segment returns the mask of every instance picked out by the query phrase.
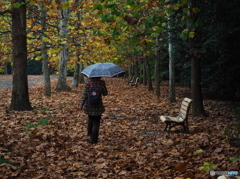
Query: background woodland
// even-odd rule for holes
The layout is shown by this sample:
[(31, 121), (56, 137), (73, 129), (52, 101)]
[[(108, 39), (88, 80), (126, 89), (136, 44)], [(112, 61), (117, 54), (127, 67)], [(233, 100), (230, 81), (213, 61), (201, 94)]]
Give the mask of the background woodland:
[[(7, 178), (24, 178), (28, 177), (47, 178), (142, 178), (150, 176), (158, 178), (210, 178), (209, 170), (239, 171), (239, 153), (238, 146), (229, 145), (232, 136), (239, 142), (239, 110), (240, 86), (239, 78), (240, 72), (239, 55), (240, 30), (239, 21), (240, 15), (239, 0), (226, 1), (222, 0), (119, 0), (68, 0), (1, 0), (0, 5), (0, 56), (2, 79), (12, 76), (12, 88), (1, 89), (0, 154), (0, 173)], [(107, 111), (103, 116), (100, 140), (100, 144), (95, 146), (89, 144), (86, 139), (86, 122), (85, 115), (76, 109), (83, 87), (84, 77), (80, 72), (87, 66), (98, 62), (112, 62), (122, 67), (126, 72), (126, 77), (137, 76), (140, 84), (137, 88), (127, 85), (126, 79), (121, 77), (105, 79), (109, 90), (109, 96), (104, 99)], [(183, 97), (193, 98), (189, 122), (190, 134), (179, 133), (177, 128), (167, 135), (162, 131), (163, 125), (159, 120), (160, 115), (176, 115)], [(42, 74), (44, 80), (38, 86), (28, 87), (28, 74)], [(58, 78), (51, 81), (51, 74), (55, 74)], [(70, 81), (68, 75), (72, 75)]]

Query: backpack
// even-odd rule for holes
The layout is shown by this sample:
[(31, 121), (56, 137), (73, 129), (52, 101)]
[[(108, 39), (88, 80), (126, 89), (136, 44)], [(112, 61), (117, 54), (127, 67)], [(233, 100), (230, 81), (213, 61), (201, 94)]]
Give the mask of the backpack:
[(99, 83), (95, 84), (97, 85), (92, 85), (94, 84), (90, 81), (89, 80), (90, 87), (88, 93), (88, 103), (91, 105), (97, 105), (101, 104), (101, 90), (99, 88)]

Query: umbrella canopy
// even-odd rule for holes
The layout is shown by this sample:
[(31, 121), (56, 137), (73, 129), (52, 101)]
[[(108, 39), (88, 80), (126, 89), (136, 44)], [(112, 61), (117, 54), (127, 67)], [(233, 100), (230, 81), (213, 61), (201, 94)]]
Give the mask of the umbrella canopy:
[(88, 77), (112, 77), (125, 72), (124, 70), (119, 67), (119, 66), (112, 63), (97, 63), (86, 67), (81, 73), (85, 74)]

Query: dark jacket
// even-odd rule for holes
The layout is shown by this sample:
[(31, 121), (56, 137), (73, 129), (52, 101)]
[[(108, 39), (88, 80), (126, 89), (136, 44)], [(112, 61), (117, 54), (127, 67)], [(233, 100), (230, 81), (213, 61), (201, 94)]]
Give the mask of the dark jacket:
[(96, 84), (98, 84), (101, 91), (101, 94), (104, 96), (106, 96), (108, 93), (105, 83), (101, 78), (89, 78), (85, 83), (84, 89), (82, 95), (81, 103), (80, 104), (80, 108), (83, 108), (84, 112), (89, 115), (94, 116), (100, 116), (103, 112), (104, 114), (105, 109), (101, 99), (101, 103), (98, 105), (90, 105), (88, 102), (88, 92), (90, 87), (90, 83), (91, 81), (93, 85)]

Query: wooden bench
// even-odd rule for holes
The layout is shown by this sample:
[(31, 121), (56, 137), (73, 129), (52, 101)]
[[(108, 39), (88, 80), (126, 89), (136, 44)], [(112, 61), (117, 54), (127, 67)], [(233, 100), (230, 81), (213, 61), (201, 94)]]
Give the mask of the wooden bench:
[(137, 77), (133, 82), (129, 83), (130, 86), (134, 86), (137, 87), (138, 82), (139, 78)]
[(134, 76), (129, 76), (127, 80), (125, 81), (127, 82), (131, 81), (133, 77)]
[(164, 131), (170, 131), (172, 127), (179, 125), (181, 125), (186, 133), (189, 133), (188, 122), (188, 115), (191, 103), (192, 103), (192, 100), (188, 98), (184, 98), (182, 102), (180, 110), (179, 115), (175, 117), (165, 116), (160, 116), (160, 120), (165, 123), (165, 127)]
[(134, 82), (135, 78), (135, 76), (131, 76), (129, 80), (128, 79), (128, 84), (129, 84), (133, 82)]

